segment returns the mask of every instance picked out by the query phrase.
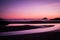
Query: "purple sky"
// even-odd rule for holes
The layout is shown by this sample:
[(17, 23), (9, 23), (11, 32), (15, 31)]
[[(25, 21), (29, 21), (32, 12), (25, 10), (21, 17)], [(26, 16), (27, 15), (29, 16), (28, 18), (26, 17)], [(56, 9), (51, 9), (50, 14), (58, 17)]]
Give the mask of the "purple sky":
[(51, 18), (60, 17), (60, 0), (2, 0), (1, 2), (0, 0), (1, 4), (1, 8), (0, 6), (1, 10), (0, 14), (2, 18), (9, 19), (15, 19), (28, 18), (36, 18), (34, 19), (39, 18), (45, 18), (43, 17)]

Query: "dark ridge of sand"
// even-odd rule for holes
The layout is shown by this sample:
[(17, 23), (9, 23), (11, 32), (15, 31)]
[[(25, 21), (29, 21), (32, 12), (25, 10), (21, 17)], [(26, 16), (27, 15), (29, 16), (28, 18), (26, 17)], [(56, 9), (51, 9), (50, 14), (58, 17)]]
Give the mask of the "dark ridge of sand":
[(26, 30), (31, 29), (38, 28), (40, 27), (31, 26), (25, 25), (27, 26), (9, 26), (1, 27), (0, 30), (1, 28), (0, 32), (12, 31), (24, 30)]
[(55, 26), (53, 25), (46, 25), (36, 26), (24, 25), (22, 26), (8, 26), (0, 27), (0, 32), (2, 32), (13, 31), (24, 30), (32, 29), (41, 28), (53, 27)]

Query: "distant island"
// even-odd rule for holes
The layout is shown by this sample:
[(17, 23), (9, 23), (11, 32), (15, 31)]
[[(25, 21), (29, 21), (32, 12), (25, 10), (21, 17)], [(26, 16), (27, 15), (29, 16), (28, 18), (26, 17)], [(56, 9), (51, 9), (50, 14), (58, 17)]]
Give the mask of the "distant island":
[(53, 18), (55, 19), (50, 19), (53, 20), (60, 20), (60, 18)]

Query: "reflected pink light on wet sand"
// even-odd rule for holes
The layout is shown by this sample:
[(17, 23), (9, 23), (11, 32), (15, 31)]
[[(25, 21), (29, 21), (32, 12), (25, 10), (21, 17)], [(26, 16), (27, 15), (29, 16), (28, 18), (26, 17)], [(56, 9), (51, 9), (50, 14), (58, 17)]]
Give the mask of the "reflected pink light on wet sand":
[(56, 24), (54, 27), (44, 28), (39, 28), (27, 30), (18, 31), (6, 32), (2, 32), (1, 31), (0, 36), (4, 36), (15, 35), (20, 35), (27, 34), (38, 33), (42, 33), (51, 31), (60, 30), (60, 24)]
[(50, 24), (9, 24), (5, 26), (17, 26), (28, 25), (35, 26), (46, 25), (55, 25), (60, 24), (58, 23), (56, 24), (55, 22), (54, 24), (52, 23)]

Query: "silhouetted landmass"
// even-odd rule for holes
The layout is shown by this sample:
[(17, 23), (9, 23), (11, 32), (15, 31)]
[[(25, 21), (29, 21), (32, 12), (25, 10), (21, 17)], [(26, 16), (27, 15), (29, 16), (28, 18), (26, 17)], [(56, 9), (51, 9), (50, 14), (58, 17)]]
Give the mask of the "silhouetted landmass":
[(4, 26), (9, 24), (12, 23), (18, 23), (22, 24), (20, 23), (31, 24), (36, 24), (47, 23), (60, 23), (60, 18), (57, 18), (49, 20), (47, 18), (43, 18), (43, 20), (36, 21), (38, 20), (34, 21), (18, 21), (12, 22), (14, 21), (10, 22), (12, 21), (8, 22), (7, 20), (0, 18), (0, 26)]
[(0, 26), (4, 26), (9, 24), (9, 22), (7, 20), (0, 18)]
[(47, 23), (60, 23), (60, 18), (56, 18), (48, 20), (47, 18), (42, 18), (44, 19), (37, 21), (39, 20), (29, 21), (22, 21), (10, 22), (11, 23), (21, 23), (32, 24), (36, 24)]
[(53, 18), (55, 19), (50, 19), (53, 20), (60, 20), (60, 18)]
[(49, 20), (47, 18), (43, 18), (42, 20)]

